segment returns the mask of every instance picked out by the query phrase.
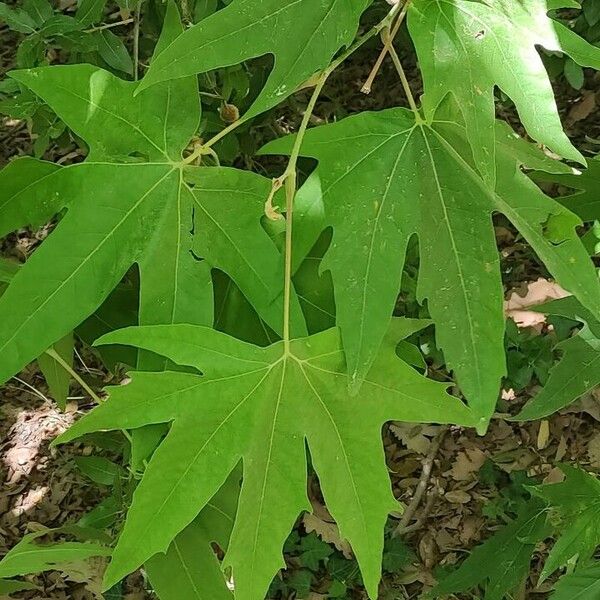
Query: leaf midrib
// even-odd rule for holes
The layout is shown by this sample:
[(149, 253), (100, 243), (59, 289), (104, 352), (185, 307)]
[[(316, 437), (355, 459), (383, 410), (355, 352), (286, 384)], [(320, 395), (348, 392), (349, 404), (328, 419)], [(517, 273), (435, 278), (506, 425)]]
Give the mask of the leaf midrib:
[[(175, 484), (174, 483), (169, 492), (151, 517), (147, 519), (144, 529), (136, 539), (144, 539), (146, 534), (152, 527), (157, 518), (158, 518), (173, 495), (184, 480), (188, 475), (193, 466), (212, 440), (223, 427), (227, 424), (237, 411), (241, 409), (242, 407), (263, 383), (277, 362), (265, 368), (266, 373), (250, 391), (249, 393), (236, 404), (223, 420), (206, 439)], [(250, 374), (247, 371), (244, 376)], [(256, 372), (263, 370), (261, 369)]]
[[(481, 369), (473, 325), (473, 317), (468, 297), (462, 265), (457, 248), (453, 229), (450, 222), (436, 166), (426, 132), (422, 130), (422, 135), (428, 152), (435, 180), (440, 202), (444, 216), (444, 220), (451, 242), (458, 273), (469, 330), (469, 338), (472, 359), (474, 363), (474, 368), (473, 370), (476, 374), (477, 387), (480, 396), (483, 386)], [(427, 128), (436, 133), (432, 128)]]

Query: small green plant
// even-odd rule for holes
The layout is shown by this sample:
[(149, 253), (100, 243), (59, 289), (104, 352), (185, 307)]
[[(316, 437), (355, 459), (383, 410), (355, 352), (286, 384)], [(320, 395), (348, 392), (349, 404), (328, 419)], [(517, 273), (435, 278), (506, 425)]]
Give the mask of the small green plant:
[[(565, 135), (538, 47), (565, 54), (580, 67), (600, 68), (600, 50), (551, 17), (566, 1), (409, 0), (388, 4), (363, 0), (239, 0), (190, 4), (167, 2), (162, 30), (145, 76), (138, 82), (140, 5), (132, 7), (136, 29), (132, 60), (124, 43), (100, 24), (104, 3), (85, 2), (50, 35), (49, 24), (61, 16), (36, 0), (42, 12), (37, 22), (31, 5), (1, 8), (0, 17), (28, 36), (22, 44), (38, 53), (11, 72), (3, 89), (8, 103), (33, 102), (23, 116), (49, 113), (54, 128), (36, 150), (38, 156), (64, 132), (82, 149), (86, 160), (66, 165), (27, 156), (13, 160), (0, 173), (0, 235), (53, 221), (57, 226), (21, 267), (2, 262), (0, 309), (0, 378), (3, 382), (37, 358), (58, 400), (66, 401), (64, 370), (72, 376), (73, 335), (95, 344), (108, 366), (121, 362), (132, 368), (130, 384), (110, 387), (102, 401), (78, 378), (100, 404), (55, 441), (56, 445), (108, 431), (124, 432), (129, 471), (102, 457), (77, 461), (81, 471), (113, 492), (79, 524), (117, 534), (115, 547), (60, 540), (55, 549), (82, 549), (82, 556), (112, 555), (103, 579), (107, 590), (142, 565), (161, 599), (227, 598), (263, 600), (284, 562), (282, 549), (300, 513), (311, 510), (306, 479), (313, 470), (342, 537), (350, 543), (369, 597), (377, 599), (385, 544), (384, 569), (400, 568), (407, 555), (402, 542), (383, 541), (388, 514), (400, 508), (392, 493), (380, 434), (386, 421), (444, 423), (487, 431), (506, 369), (503, 287), (493, 225), (494, 214), (504, 215), (571, 298), (547, 311), (587, 325), (576, 336), (561, 343), (562, 361), (547, 374), (551, 353), (535, 373), (546, 386), (517, 419), (539, 417), (564, 406), (599, 382), (592, 365), (598, 354), (600, 282), (580, 227), (600, 215), (589, 204), (546, 196), (525, 172), (536, 171), (553, 180), (574, 177), (568, 160), (584, 169), (586, 161)], [(500, 599), (525, 576), (536, 543), (550, 533), (547, 504), (589, 527), (586, 509), (566, 513), (560, 494), (582, 476), (595, 499), (597, 480), (568, 470), (566, 483), (537, 489), (512, 522), (484, 544), (433, 591), (443, 595), (484, 585), (487, 597)], [(309, 127), (326, 83), (354, 52), (380, 35), (395, 67), (409, 107), (355, 114), (334, 123)], [(233, 135), (301, 89), (311, 93), (295, 133), (267, 143), (255, 155), (287, 157), (278, 177), (272, 179), (240, 166)], [(295, 572), (291, 590), (306, 595), (315, 572), (335, 556), (330, 546), (311, 534), (297, 541), (302, 568)], [(424, 376), (425, 361), (406, 339), (434, 323), (436, 345), (458, 389)], [(419, 61), (425, 91), (418, 105), (392, 39), (405, 21)], [(561, 536), (543, 574), (548, 575), (578, 554), (590, 559), (598, 540), (572, 545), (572, 527)], [(496, 85), (513, 101), (530, 142), (493, 116)], [(410, 302), (431, 319), (394, 315), (408, 251), (413, 286)], [(73, 40), (80, 44), (70, 48), (70, 64), (43, 65), (44, 47), (57, 38)], [(271, 54), (273, 67), (257, 89), (239, 64)], [(9, 553), (0, 564), (6, 578), (54, 567), (57, 561), (29, 563), (11, 571)], [(342, 597), (359, 576), (332, 578), (332, 597)], [(563, 371), (584, 360), (568, 389), (555, 390)], [(372, 27), (359, 25), (367, 8), (380, 19)], [(222, 124), (215, 127), (217, 105)]]

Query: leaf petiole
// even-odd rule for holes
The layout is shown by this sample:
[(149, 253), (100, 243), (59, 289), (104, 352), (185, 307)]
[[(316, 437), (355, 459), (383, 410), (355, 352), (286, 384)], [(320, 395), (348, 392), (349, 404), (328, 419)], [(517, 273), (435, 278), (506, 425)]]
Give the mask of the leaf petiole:
[(386, 33), (387, 38), (384, 43), (388, 49), (394, 65), (399, 76), (400, 80), (408, 101), (409, 105), (415, 116), (416, 124), (423, 123), (423, 119), (418, 109), (411, 90), (409, 82), (399, 57), (389, 38), (389, 29)]
[(361, 89), (361, 92), (368, 95), (371, 91), (373, 83), (394, 40), (401, 26), (405, 19), (411, 0), (406, 0), (403, 5), (402, 9), (392, 29), (388, 36), (384, 41), (384, 45), (373, 67)]
[(58, 363), (72, 378), (76, 380), (95, 402), (99, 404), (102, 402), (100, 398), (72, 367), (52, 348), (50, 348), (44, 352)]

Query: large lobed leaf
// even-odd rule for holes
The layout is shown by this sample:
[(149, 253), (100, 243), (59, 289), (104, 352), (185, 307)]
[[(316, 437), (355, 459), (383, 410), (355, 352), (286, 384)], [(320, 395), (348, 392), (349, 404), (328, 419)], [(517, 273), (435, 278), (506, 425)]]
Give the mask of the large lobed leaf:
[(600, 596), (600, 563), (595, 562), (587, 566), (578, 568), (574, 572), (564, 575), (559, 581), (555, 588), (554, 592), (550, 597), (551, 600), (597, 600)]
[(166, 553), (157, 553), (145, 563), (144, 568), (155, 592), (161, 600), (232, 600), (232, 595), (226, 584), (219, 561), (212, 546), (215, 542), (222, 551), (227, 549), (235, 517), (239, 488), (240, 470), (234, 470), (225, 483), (199, 514), (171, 543)]
[[(557, 280), (595, 314), (600, 307), (600, 285), (593, 265), (575, 231), (580, 220), (557, 202), (548, 197), (521, 171), (521, 167), (564, 171), (564, 167), (519, 138), (504, 124), (497, 123), (495, 157), (498, 175), (494, 190), (485, 185), (476, 170), (464, 128), (454, 120), (451, 106), (444, 106), (431, 123), (416, 122), (413, 114), (405, 109), (393, 109), (375, 113), (365, 113), (307, 131), (301, 153), (317, 158), (325, 209), (325, 223), (333, 227), (333, 240), (322, 267), (331, 271), (334, 283), (338, 325), (341, 329), (350, 378), (358, 384), (370, 369), (387, 328), (397, 297), (407, 244), (412, 235), (418, 235), (420, 253), (419, 300), (427, 299), (429, 310), (435, 322), (437, 341), (475, 413), (480, 417), (479, 428), (484, 430), (494, 409), (501, 378), (505, 370), (503, 296), (492, 218), (492, 213), (501, 212), (517, 227)], [(289, 152), (291, 137), (269, 143), (262, 152)]]
[(542, 172), (536, 172), (533, 176), (536, 181), (554, 182), (573, 189), (573, 192), (559, 198), (561, 202), (581, 218), (584, 223), (600, 219), (600, 170), (600, 158), (596, 157), (588, 161), (588, 167), (582, 172), (574, 170), (570, 173), (556, 174), (550, 174)]
[(274, 106), (290, 95), (316, 72), (328, 65), (331, 59), (338, 50), (352, 41), (356, 33), (360, 16), (370, 0), (293, 0), (283, 3), (278, 0), (235, 0), (231, 4), (192, 27), (160, 52), (140, 86), (140, 91), (156, 83), (205, 72), (267, 54), (275, 55), (274, 67), (264, 87), (243, 118), (249, 118)]
[(225, 561), (233, 570), (237, 600), (262, 599), (276, 571), (284, 565), (281, 548), (300, 512), (311, 509), (306, 490), (307, 466), (306, 443), (328, 506), (356, 554), (370, 597), (376, 597), (383, 543), (383, 527), (389, 512), (398, 506), (391, 493), (381, 439), (381, 427), (387, 420), (447, 422), (473, 425), (471, 413), (459, 400), (446, 394), (446, 385), (427, 380), (395, 356), (395, 349), (400, 337), (405, 337), (423, 325), (401, 320), (394, 336), (388, 337), (371, 371), (365, 377), (359, 397), (348, 396), (346, 370), (337, 329), (290, 342), (289, 350), (283, 342), (261, 349), (211, 329), (188, 325), (156, 326), (121, 330), (102, 338), (101, 342), (130, 344), (164, 355), (177, 364), (195, 367), (205, 375), (182, 373), (135, 373), (129, 386), (111, 388), (109, 400), (83, 418), (57, 440), (61, 444), (93, 431), (144, 426), (154, 423), (172, 422), (169, 433), (154, 454), (135, 495), (105, 579), (107, 588), (156, 553), (165, 551), (173, 538), (195, 518), (241, 459), (244, 476), (237, 515)]
[[(69, 564), (95, 557), (109, 556), (112, 551), (109, 547), (96, 541), (65, 541), (53, 543), (38, 543), (40, 538), (55, 531), (60, 533), (61, 530), (44, 529), (24, 536), (19, 543), (10, 550), (0, 561), (0, 578), (5, 578), (58, 569)], [(80, 533), (75, 527), (65, 528), (66, 533)]]
[[(66, 208), (57, 227), (14, 278), (0, 300), (0, 312), (12, 315), (0, 323), (0, 350), (5, 358), (0, 366), (0, 381), (4, 381), (77, 326), (99, 306), (135, 262), (140, 267), (141, 286), (139, 315), (141, 324), (189, 322), (208, 326), (213, 323), (212, 267), (227, 272), (273, 330), (281, 331), (283, 263), (280, 253), (260, 224), (264, 201), (272, 187), (269, 180), (258, 175), (229, 168), (196, 168), (183, 165), (182, 153), (199, 125), (200, 108), (194, 76), (162, 84), (134, 97), (136, 84), (118, 79), (110, 73), (90, 65), (67, 65), (12, 72), (12, 76), (44, 99), (74, 132), (89, 143), (89, 155), (84, 163), (63, 167), (27, 158), (15, 161), (0, 173), (0, 236), (26, 224), (40, 224)], [(182, 31), (177, 9), (170, 3), (157, 52)], [(297, 336), (306, 334), (299, 303), (294, 295), (292, 326)]]
[(423, 104), (427, 118), (432, 118), (441, 101), (451, 92), (461, 106), (466, 123), (466, 132), (479, 168), (485, 179), (493, 184), (498, 166), (495, 158), (494, 133), (494, 85), (498, 87), (513, 100), (523, 124), (531, 137), (565, 158), (584, 162), (582, 155), (572, 146), (562, 128), (549, 78), (537, 48), (566, 53), (580, 65), (600, 68), (600, 49), (588, 43), (566, 27), (548, 16), (547, 12), (563, 7), (577, 8), (579, 3), (569, 0), (413, 0), (409, 12), (409, 29), (416, 48), (424, 80)]

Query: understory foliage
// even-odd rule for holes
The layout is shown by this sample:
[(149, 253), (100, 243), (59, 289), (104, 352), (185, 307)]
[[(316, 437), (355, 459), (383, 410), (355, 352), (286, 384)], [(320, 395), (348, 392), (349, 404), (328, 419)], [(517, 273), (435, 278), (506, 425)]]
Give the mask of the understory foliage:
[[(71, 375), (74, 343), (93, 344), (108, 370), (124, 363), (132, 381), (106, 389), (106, 398), (54, 442), (57, 446), (100, 432), (120, 432), (127, 468), (100, 456), (82, 461), (82, 471), (114, 492), (78, 524), (30, 534), (0, 562), (0, 594), (28, 587), (19, 577), (95, 556), (111, 556), (102, 584), (107, 591), (142, 566), (160, 599), (263, 600), (283, 562), (283, 548), (300, 514), (311, 511), (306, 478), (316, 474), (325, 503), (356, 559), (369, 598), (378, 598), (386, 521), (402, 508), (392, 494), (381, 432), (387, 421), (447, 424), (487, 432), (507, 370), (504, 294), (493, 219), (504, 218), (569, 296), (537, 309), (568, 324), (555, 352), (561, 359), (539, 379), (545, 385), (514, 420), (538, 419), (560, 410), (600, 383), (600, 283), (588, 237), (600, 215), (599, 162), (581, 155), (563, 131), (543, 57), (562, 56), (572, 81), (583, 67), (600, 69), (600, 50), (562, 21), (559, 9), (579, 9), (572, 0), (412, 0), (390, 4), (377, 0), (241, 0), (120, 7), (131, 13), (138, 29), (132, 50), (103, 23), (104, 0), (81, 0), (73, 16), (58, 12), (45, 0), (25, 0), (22, 6), (0, 5), (0, 19), (25, 36), (17, 54), (17, 66), (0, 85), (2, 112), (28, 120), (37, 137), (33, 156), (16, 157), (0, 173), (0, 235), (52, 223), (52, 231), (24, 263), (0, 262), (0, 379), (3, 383), (36, 359), (56, 400), (64, 406)], [(563, 483), (525, 486), (516, 518), (478, 548), (431, 592), (433, 597), (484, 588), (486, 599), (502, 599), (527, 573), (537, 542), (558, 535), (543, 569), (541, 581), (570, 565), (553, 598), (597, 598), (599, 567), (591, 560), (600, 541), (597, 524), (600, 484), (593, 475), (565, 466)], [(392, 37), (405, 26), (423, 79), (423, 96), (415, 99), (395, 46), (385, 45), (405, 91), (397, 107), (313, 125), (313, 112), (328, 78), (363, 44)], [(309, 99), (296, 130), (251, 150), (244, 166), (229, 142), (299, 90)], [(452, 380), (441, 382), (424, 373), (419, 335), (434, 328), (430, 340)], [(144, 10), (163, 24), (148, 64), (140, 64), (139, 18)], [(49, 145), (67, 135), (83, 150), (74, 161), (41, 160)], [(500, 92), (511, 100), (520, 120), (519, 133), (495, 116), (495, 98)], [(403, 310), (398, 294), (411, 272), (417, 273), (412, 308)], [(281, 166), (277, 178), (261, 175), (251, 156)], [(298, 541), (309, 567), (330, 556)], [(554, 200), (537, 183), (551, 181), (572, 191)], [(221, 85), (221, 124), (215, 124), (215, 81)], [(50, 45), (60, 46), (63, 64), (48, 64)], [(154, 32), (142, 30), (141, 42), (149, 46)], [(252, 79), (240, 64), (256, 66)], [(597, 24), (600, 13), (585, 12)]]

